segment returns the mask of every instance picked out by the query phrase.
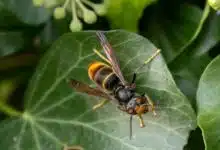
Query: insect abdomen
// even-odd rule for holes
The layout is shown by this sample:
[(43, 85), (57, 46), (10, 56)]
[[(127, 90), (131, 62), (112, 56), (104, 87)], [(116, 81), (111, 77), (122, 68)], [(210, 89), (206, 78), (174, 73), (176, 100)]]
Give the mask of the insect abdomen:
[(102, 87), (103, 88), (107, 90), (112, 91), (115, 86), (119, 84), (118, 83), (121, 81), (119, 79), (113, 71), (112, 68), (105, 64), (100, 62), (95, 62), (91, 64), (88, 69), (88, 73), (91, 80), (92, 80)]
[(93, 80), (94, 80), (94, 78), (97, 72), (102, 68), (108, 65), (105, 64), (100, 62), (94, 62), (90, 64), (88, 68), (88, 74), (90, 79)]

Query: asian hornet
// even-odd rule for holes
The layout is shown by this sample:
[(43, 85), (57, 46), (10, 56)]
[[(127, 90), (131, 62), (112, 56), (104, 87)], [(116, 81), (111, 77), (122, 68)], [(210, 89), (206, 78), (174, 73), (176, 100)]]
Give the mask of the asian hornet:
[[(101, 54), (98, 50), (94, 50), (95, 53), (103, 59), (106, 63), (95, 61), (90, 64), (88, 68), (88, 75), (91, 80), (96, 84), (96, 88), (93, 88), (88, 85), (76, 80), (72, 79), (70, 81), (72, 88), (79, 92), (87, 93), (87, 94), (100, 97), (105, 98), (102, 102), (94, 106), (93, 109), (96, 109), (101, 107), (109, 101), (113, 101), (117, 103), (119, 109), (126, 112), (130, 115), (130, 139), (132, 135), (132, 115), (138, 115), (140, 122), (140, 127), (144, 127), (144, 123), (142, 115), (148, 112), (153, 112), (154, 115), (156, 115), (155, 110), (155, 106), (151, 99), (145, 94), (139, 94), (135, 91), (136, 89), (135, 81), (136, 77), (136, 73), (133, 74), (133, 78), (130, 84), (125, 80), (120, 68), (119, 64), (113, 49), (110, 44), (107, 40), (103, 32), (99, 31), (96, 34), (101, 45), (105, 53), (106, 57)], [(158, 49), (148, 60), (144, 62), (142, 66), (145, 65), (155, 58), (160, 52)]]

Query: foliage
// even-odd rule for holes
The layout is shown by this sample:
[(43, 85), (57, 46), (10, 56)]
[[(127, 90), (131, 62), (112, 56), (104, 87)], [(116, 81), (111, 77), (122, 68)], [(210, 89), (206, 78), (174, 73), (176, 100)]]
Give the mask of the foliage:
[(144, 9), (145, 8), (156, 1), (157, 0), (144, 0), (137, 2), (138, 1), (128, 0), (111, 0), (113, 1), (109, 1), (108, 7), (108, 11), (107, 16), (110, 21), (111, 27), (114, 28), (122, 28), (130, 31), (137, 32), (138, 30), (138, 21), (141, 17)]
[[(160, 150), (164, 149), (193, 150), (197, 149), (216, 150), (220, 149), (218, 128), (220, 123), (219, 116), (220, 103), (218, 96), (220, 81), (220, 59), (219, 55), (220, 37), (220, 27), (219, 4), (219, 0), (195, 1), (178, 1), (144, 0), (140, 1), (128, 0), (106, 0), (100, 1), (90, 0), (0, 0), (0, 46), (0, 105), (1, 115), (0, 130), (1, 134), (0, 149), (12, 150), (17, 149), (57, 149), (62, 150), (78, 149), (98, 150), (127, 149), (151, 149)], [(150, 62), (137, 72), (137, 93), (147, 93), (155, 103), (157, 115), (155, 118), (151, 112), (143, 115), (146, 127), (140, 129), (138, 118), (134, 116), (133, 123), (133, 137), (129, 140), (129, 115), (119, 110), (114, 103), (107, 104), (103, 107), (94, 111), (92, 107), (99, 102), (99, 98), (74, 91), (70, 86), (68, 81), (72, 78), (94, 86), (93, 82), (89, 80), (87, 72), (88, 64), (95, 60), (103, 61), (91, 50), (95, 48), (101, 50), (100, 42), (96, 39), (95, 30), (106, 30), (105, 34), (112, 46), (119, 61), (123, 73), (127, 81), (131, 81), (133, 72), (159, 48), (162, 52)]]
[(198, 124), (202, 130), (205, 141), (206, 148), (209, 149), (220, 149), (219, 139), (219, 135), (217, 127), (220, 125), (219, 113), (218, 113), (220, 106), (219, 97), (218, 93), (220, 89), (219, 83), (218, 82), (220, 78), (219, 73), (220, 58), (218, 55), (218, 57), (213, 60), (212, 60), (203, 73), (200, 79), (197, 93), (198, 113)]

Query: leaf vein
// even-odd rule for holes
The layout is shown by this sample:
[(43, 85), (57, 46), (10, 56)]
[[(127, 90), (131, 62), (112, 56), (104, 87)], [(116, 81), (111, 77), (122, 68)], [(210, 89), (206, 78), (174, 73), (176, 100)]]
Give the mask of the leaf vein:
[(106, 134), (104, 131), (98, 129), (93, 127), (93, 126), (88, 125), (81, 122), (75, 121), (61, 120), (55, 119), (41, 118), (37, 118), (39, 119), (35, 118), (39, 121), (46, 122), (55, 123), (66, 124), (70, 124), (82, 126), (86, 128), (90, 129), (94, 131), (110, 138), (116, 141), (117, 141), (122, 144), (126, 145), (128, 147), (132, 148), (136, 150), (138, 150), (136, 146), (135, 148), (134, 146), (130, 144), (125, 142), (119, 138), (117, 137), (115, 137), (111, 135)]
[(36, 122), (34, 122), (35, 125), (38, 129), (39, 130), (49, 138), (54, 141), (54, 142), (59, 144), (60, 145), (64, 146), (65, 145), (62, 141), (61, 143), (61, 140), (58, 139), (57, 136), (55, 136), (44, 127), (40, 125)]
[(19, 150), (20, 150), (20, 146), (23, 134), (24, 134), (26, 130), (25, 131), (27, 124), (26, 120), (22, 125), (21, 128), (21, 129), (18, 140), (16, 145), (16, 149)]
[(35, 128), (34, 127), (33, 122), (30, 122), (31, 126), (32, 133), (36, 144), (37, 149), (40, 150), (42, 149), (38, 138), (38, 133), (37, 133)]
[(41, 104), (42, 103), (43, 103), (52, 92), (60, 83), (63, 79), (65, 79), (70, 72), (75, 69), (78, 64), (83, 60), (88, 57), (90, 57), (95, 54), (90, 54), (83, 57), (80, 57), (73, 66), (69, 68), (66, 72), (62, 73), (64, 74), (60, 76), (48, 89), (42, 96), (38, 102), (39, 103), (36, 103), (32, 110), (32, 112), (36, 110)]
[(55, 54), (55, 52), (50, 52), (51, 54), (51, 56), (47, 59), (42, 68), (35, 72), (36, 76), (36, 78), (34, 81), (33, 78), (31, 80), (33, 87), (31, 91), (30, 90), (29, 95), (27, 95), (28, 100), (27, 102), (27, 106), (24, 108), (29, 108), (30, 105), (32, 100), (33, 100), (34, 94), (36, 91), (39, 81), (47, 67), (51, 59)]
[(136, 38), (132, 38), (119, 43), (112, 45), (113, 49), (114, 48), (120, 47), (119, 46), (127, 43), (130, 42), (134, 41), (138, 39), (142, 39), (139, 37), (134, 37)]
[(61, 105), (67, 101), (75, 97), (76, 94), (74, 93), (72, 93), (62, 99), (53, 104), (39, 112), (35, 114), (36, 116), (47, 112)]

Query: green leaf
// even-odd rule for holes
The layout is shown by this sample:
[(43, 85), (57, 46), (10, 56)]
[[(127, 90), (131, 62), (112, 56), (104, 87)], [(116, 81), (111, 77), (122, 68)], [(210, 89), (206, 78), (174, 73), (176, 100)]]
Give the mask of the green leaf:
[(184, 52), (179, 55), (173, 62), (169, 64), (169, 67), (171, 71), (174, 75), (175, 80), (180, 88), (187, 97), (191, 99), (194, 106), (196, 106), (195, 99), (199, 80), (205, 68), (211, 60), (211, 58), (207, 52), (210, 50), (219, 42), (220, 38), (220, 32), (219, 28), (220, 22), (220, 17), (216, 14), (217, 13), (212, 11), (209, 16), (204, 25), (196, 40), (185, 49)]
[(24, 43), (24, 38), (21, 32), (0, 32), (0, 56), (4, 56), (12, 54), (18, 51), (23, 47)]
[(206, 53), (214, 47), (220, 40), (220, 27), (219, 29), (220, 23), (220, 17), (216, 12), (212, 11), (209, 16), (206, 23), (203, 27), (203, 29), (198, 37), (198, 38), (195, 49), (193, 55), (200, 56)]
[[(51, 45), (56, 39), (62, 35), (67, 32), (69, 32), (69, 22), (68, 22), (65, 20), (50, 20), (46, 22), (44, 27), (39, 34), (40, 35), (38, 35), (41, 41), (41, 47), (44, 46), (42, 47), (47, 47)], [(39, 49), (44, 51), (46, 49)]]
[(220, 141), (219, 143), (220, 138), (220, 134), (219, 130), (220, 122), (219, 113), (220, 107), (219, 94), (220, 88), (219, 84), (220, 78), (220, 56), (218, 56), (209, 64), (202, 75), (202, 76), (199, 82), (199, 87), (197, 93), (198, 113), (198, 123), (203, 133), (203, 137), (205, 144), (206, 150), (215, 150), (220, 149)]
[[(41, 61), (31, 81), (25, 96), (25, 110), (22, 116), (18, 119), (6, 120), (0, 124), (0, 130), (2, 137), (0, 143), (0, 149), (11, 149), (15, 148), (26, 149), (61, 149), (64, 144), (71, 145), (79, 145), (86, 149), (102, 150), (125, 149), (182, 149), (186, 143), (189, 131), (196, 128), (196, 118), (193, 110), (187, 99), (176, 86), (174, 81), (161, 55), (158, 56), (141, 70), (139, 70), (137, 78), (137, 91), (140, 93), (146, 92), (152, 98), (155, 103), (159, 102), (157, 110), (158, 117), (154, 117), (151, 112), (144, 115), (144, 119), (146, 127), (140, 129), (138, 120), (135, 116), (133, 123), (133, 136), (131, 141), (129, 138), (129, 115), (118, 110), (115, 104), (109, 104), (95, 111), (92, 111), (92, 106), (98, 103), (99, 98), (93, 97), (86, 94), (76, 92), (71, 89), (67, 81), (68, 79), (73, 78), (88, 84), (95, 85), (88, 78), (87, 70), (88, 64), (96, 60), (102, 60), (92, 52), (93, 48), (101, 49), (100, 44), (96, 37), (95, 32), (78, 32), (65, 35), (56, 41)], [(139, 66), (156, 51), (156, 47), (146, 39), (136, 34), (123, 31), (110, 31), (105, 34), (112, 45), (119, 60), (121, 67), (126, 79), (130, 81), (135, 70)]]
[[(188, 58), (186, 55), (185, 58), (181, 63), (181, 65), (174, 70), (171, 70), (175, 80), (178, 86), (185, 95), (190, 99), (193, 106), (196, 110), (196, 94), (198, 86), (198, 83), (202, 73), (207, 65), (211, 60), (210, 56), (207, 55), (207, 54), (200, 56), (195, 56), (193, 57), (192, 55), (188, 54)], [(191, 49), (192, 51), (195, 49)]]
[(220, 27), (219, 29), (220, 21), (220, 16), (219, 16), (216, 14), (217, 13), (212, 11), (209, 16), (204, 25), (203, 24), (203, 28), (195, 41), (182, 52), (177, 58), (173, 60), (173, 62), (169, 64), (169, 68), (172, 70), (177, 70), (177, 69), (182, 67), (182, 65), (188, 64), (188, 60), (194, 59), (194, 58), (198, 59), (199, 57), (203, 57), (204, 55), (208, 55), (207, 52), (209, 52), (220, 40)]
[(6, 9), (2, 1), (0, 1), (0, 25), (1, 29), (6, 29), (11, 28), (15, 29), (14, 28), (19, 26), (20, 27), (21, 27), (21, 23), (22, 24), (12, 12)]
[(42, 7), (37, 7), (33, 6), (32, 0), (2, 0), (3, 3), (5, 7), (16, 15), (19, 19), (25, 23), (33, 25), (38, 25), (45, 22), (45, 21), (49, 19), (50, 16), (49, 11)]
[(157, 1), (158, 0), (143, 0), (139, 1), (131, 0), (108, 0), (107, 2), (108, 8), (107, 15), (106, 15), (110, 22), (112, 28), (116, 28), (125, 29), (130, 31), (137, 32), (138, 30), (138, 24), (139, 20), (141, 17), (144, 9), (151, 4)]
[(172, 63), (170, 62), (176, 63), (174, 60), (196, 39), (198, 35), (201, 30), (204, 23), (209, 13), (209, 8), (207, 4), (206, 7), (204, 11), (202, 13), (202, 10), (195, 6), (187, 4), (178, 4), (174, 9), (173, 6), (174, 5), (161, 8), (161, 7), (158, 8), (159, 14), (157, 11), (154, 16), (153, 14), (151, 17), (150, 23), (147, 30), (144, 34), (147, 37), (157, 45), (157, 47), (161, 48), (165, 58), (168, 63)]

